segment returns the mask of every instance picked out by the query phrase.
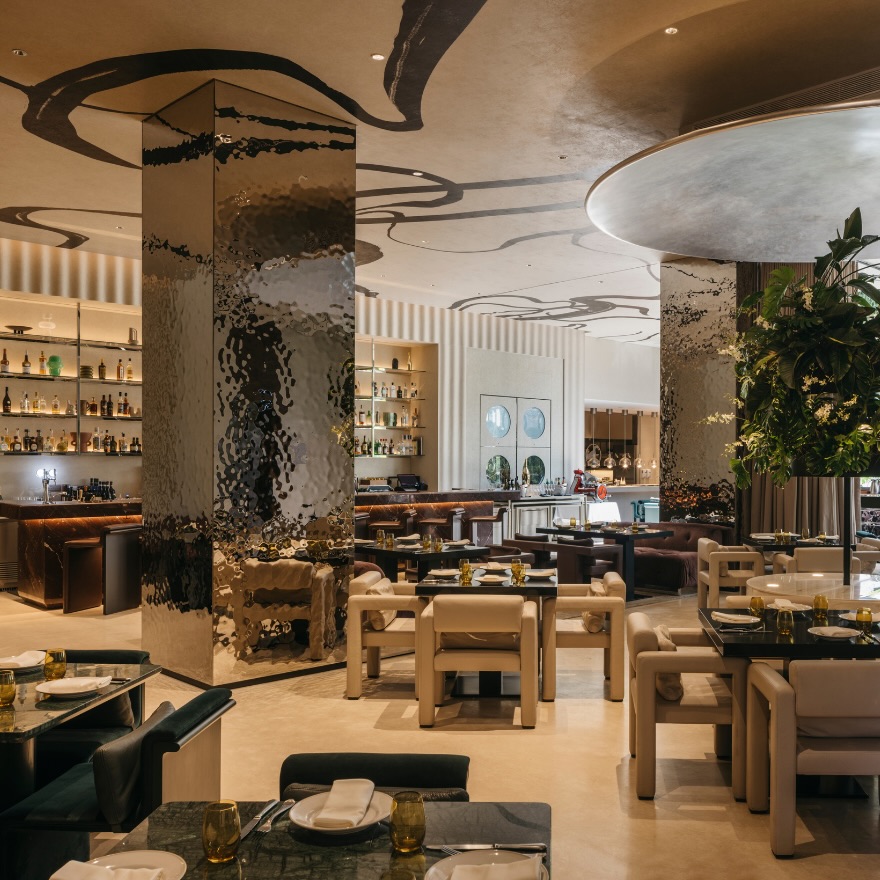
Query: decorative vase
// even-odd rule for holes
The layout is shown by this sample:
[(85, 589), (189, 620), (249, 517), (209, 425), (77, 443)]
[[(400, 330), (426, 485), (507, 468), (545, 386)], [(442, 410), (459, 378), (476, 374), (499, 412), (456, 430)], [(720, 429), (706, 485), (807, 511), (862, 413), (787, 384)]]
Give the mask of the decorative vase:
[(60, 376), (62, 367), (63, 366), (61, 358), (59, 355), (51, 355), (47, 361), (48, 368), (50, 376)]

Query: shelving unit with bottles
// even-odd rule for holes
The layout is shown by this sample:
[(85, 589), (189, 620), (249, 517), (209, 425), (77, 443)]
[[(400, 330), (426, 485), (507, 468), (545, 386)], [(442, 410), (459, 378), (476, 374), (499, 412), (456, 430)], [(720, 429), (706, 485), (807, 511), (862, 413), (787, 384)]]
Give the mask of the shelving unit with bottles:
[(436, 427), (430, 417), (435, 416), (436, 376), (434, 346), (387, 341), (358, 337), (356, 341), (354, 422), (356, 475), (367, 477), (389, 477), (398, 473), (419, 471), (425, 463), (421, 459), (436, 459)]
[[(11, 456), (105, 454), (104, 433), (116, 440), (116, 455), (140, 455), (140, 424), (142, 420), (142, 369), (139, 315), (80, 303), (66, 303), (39, 297), (2, 296), (0, 306), (10, 322), (0, 326), (0, 452)], [(130, 430), (121, 425), (132, 422)], [(96, 434), (99, 438), (96, 450), (94, 439)]]

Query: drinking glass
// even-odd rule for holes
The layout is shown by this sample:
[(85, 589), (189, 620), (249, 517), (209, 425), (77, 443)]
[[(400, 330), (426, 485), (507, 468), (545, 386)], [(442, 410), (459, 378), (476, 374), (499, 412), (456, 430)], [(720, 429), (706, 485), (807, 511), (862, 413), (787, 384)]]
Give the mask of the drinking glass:
[(866, 639), (870, 640), (871, 633), (873, 625), (873, 618), (872, 609), (868, 607), (860, 607), (856, 613), (856, 620), (857, 626), (862, 636)]
[(216, 864), (228, 862), (234, 858), (239, 847), (241, 831), (238, 809), (236, 801), (221, 801), (209, 804), (205, 808), (202, 832), (202, 841), (205, 854), (209, 862)]
[(384, 545), (385, 539), (385, 533), (383, 529), (378, 529), (375, 534), (375, 538), (376, 544), (380, 547)]
[(792, 610), (782, 609), (777, 612), (777, 623), (776, 621), (777, 632), (781, 635), (791, 635), (794, 623)]
[(749, 601), (749, 611), (754, 616), (763, 618), (765, 607), (764, 599), (760, 596), (752, 595)]
[(442, 551), (443, 546), (443, 542), (441, 537), (435, 536), (433, 540), (432, 546), (433, 552), (438, 553)]
[(390, 835), (393, 849), (399, 852), (413, 852), (419, 850), (425, 837), (425, 814), (422, 796), (416, 791), (401, 791), (395, 795), (392, 804), (390, 819)]
[(66, 656), (64, 649), (47, 649), (45, 654), (44, 665), (44, 679), (50, 681), (64, 678), (67, 669)]
[(805, 527), (804, 527), (801, 532), (801, 538), (807, 540), (810, 536), (810, 532), (809, 528)]
[(511, 563), (512, 584), (515, 586), (522, 586), (525, 582), (525, 566), (521, 561), (516, 560)]
[(774, 539), (777, 544), (782, 543), (783, 534), (781, 529), (777, 528), (774, 532)]
[(817, 535), (819, 543), (824, 543), (826, 540), (826, 535), (824, 532), (820, 532), (818, 536)]
[(426, 534), (422, 536), (421, 543), (422, 548), (424, 552), (430, 551), (432, 543), (430, 536)]
[(387, 533), (385, 540), (385, 547), (388, 549), (394, 549), (394, 537), (392, 533)]
[(8, 669), (2, 669), (0, 672), (0, 707), (11, 706), (14, 702), (16, 690), (15, 689), (15, 680), (13, 671)]
[(10, 706), (8, 707), (0, 707), (0, 732), (13, 732), (15, 729), (15, 709)]
[(813, 613), (814, 623), (816, 623), (824, 625), (827, 621), (828, 608), (829, 604), (826, 596), (822, 594), (816, 594), (813, 599)]
[(570, 527), (575, 529), (578, 524), (578, 521), (576, 517), (571, 517), (569, 521)]

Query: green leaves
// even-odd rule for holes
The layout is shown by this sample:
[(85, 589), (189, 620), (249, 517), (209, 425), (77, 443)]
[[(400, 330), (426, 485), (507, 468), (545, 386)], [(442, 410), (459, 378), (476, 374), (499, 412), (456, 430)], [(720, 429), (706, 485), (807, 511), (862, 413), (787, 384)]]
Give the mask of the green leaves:
[(776, 317), (783, 299), (788, 292), (795, 278), (795, 271), (790, 267), (785, 266), (772, 270), (770, 280), (762, 295), (762, 316), (768, 320)]

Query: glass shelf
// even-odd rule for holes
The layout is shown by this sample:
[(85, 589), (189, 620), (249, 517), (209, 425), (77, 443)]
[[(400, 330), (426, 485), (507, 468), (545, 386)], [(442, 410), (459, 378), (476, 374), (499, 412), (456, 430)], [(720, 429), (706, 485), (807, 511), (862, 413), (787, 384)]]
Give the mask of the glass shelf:
[(402, 404), (412, 401), (423, 401), (427, 398), (417, 397), (407, 397), (399, 398), (383, 397), (379, 396), (375, 397), (365, 396), (357, 396), (354, 400), (362, 400), (386, 403)]
[(34, 456), (47, 455), (58, 456), (77, 455), (77, 451), (66, 451), (62, 452), (54, 451), (32, 452), (19, 452), (9, 450), (11, 451), (3, 451), (2, 455), (13, 456)]
[(44, 381), (77, 382), (76, 376), (54, 376), (46, 374), (33, 373), (29, 374), (25, 373), (0, 373), (0, 383), (7, 379), (11, 379), (29, 381), (33, 380), (40, 381)]
[(421, 425), (416, 426), (408, 425), (398, 425), (394, 426), (378, 425), (355, 425), (355, 429), (368, 430), (375, 428), (378, 433), (384, 430), (419, 430), (424, 428), (427, 426)]
[(142, 421), (142, 417), (120, 415), (116, 416), (83, 416), (83, 420), (90, 418), (97, 418), (103, 421), (119, 421), (123, 422), (127, 421), (132, 422), (138, 422)]
[[(9, 332), (0, 332), (0, 340), (4, 340), (25, 343), (37, 343), (49, 345), (76, 346), (77, 342), (75, 338), (51, 336), (37, 335), (28, 333), (22, 334), (16, 334)], [(29, 454), (27, 453), (16, 453), (19, 454)]]
[(47, 419), (77, 419), (76, 414), (56, 413), (19, 413), (0, 413), (0, 419), (5, 418)]
[(377, 366), (373, 367), (369, 366), (361, 366), (355, 365), (354, 370), (358, 372), (372, 372), (396, 375), (423, 374), (428, 371), (416, 369), (411, 370), (403, 369), (394, 369), (390, 367), (385, 367)]
[(83, 377), (80, 381), (84, 384), (88, 383), (106, 385), (112, 385), (120, 387), (129, 386), (133, 386), (137, 387), (142, 386), (142, 380), (127, 380), (109, 379), (87, 378)]
[(367, 454), (366, 455), (360, 454), (354, 456), (355, 458), (366, 459), (386, 459), (390, 458), (394, 459), (401, 458), (423, 457), (423, 454), (410, 454), (400, 455), (395, 453), (390, 455), (384, 454), (375, 455)]

